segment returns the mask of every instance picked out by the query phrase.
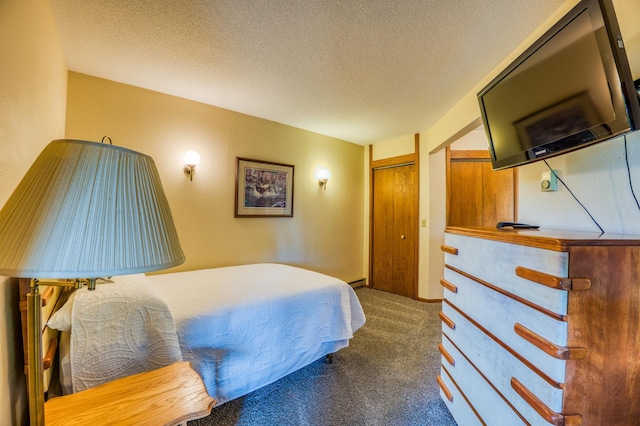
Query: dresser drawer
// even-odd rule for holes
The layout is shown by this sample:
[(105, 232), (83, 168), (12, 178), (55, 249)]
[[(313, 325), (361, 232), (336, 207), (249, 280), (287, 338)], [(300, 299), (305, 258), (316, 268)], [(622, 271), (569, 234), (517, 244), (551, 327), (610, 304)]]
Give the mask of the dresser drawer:
[(501, 242), (445, 233), (445, 245), (459, 250), (457, 255), (445, 253), (445, 264), (455, 268), (542, 307), (552, 312), (562, 315), (567, 315), (567, 291), (555, 289), (518, 277), (515, 272), (516, 267), (520, 266), (557, 277), (568, 277), (568, 253), (510, 244)]
[(516, 323), (522, 326), (548, 341), (559, 347), (565, 347), (567, 343), (567, 323), (551, 317), (512, 298), (498, 292), (475, 281), (446, 268), (444, 275), (446, 281), (456, 286), (456, 293), (445, 288), (445, 299), (462, 311), (485, 329), (541, 370), (558, 383), (563, 383), (565, 379), (565, 361), (549, 354), (526, 340), (515, 332)]
[(512, 378), (515, 378), (529, 390), (544, 404), (551, 410), (561, 413), (562, 405), (562, 390), (554, 386), (510, 352), (478, 328), (448, 303), (444, 302), (442, 312), (445, 318), (451, 321), (452, 328), (444, 322), (442, 328), (444, 334), (443, 341), (449, 338), (455, 345), (470, 361), (477, 370), (481, 372), (493, 385), (530, 424), (546, 424), (542, 418), (521, 396), (516, 393), (511, 384)]
[(483, 424), (478, 417), (467, 403), (454, 383), (449, 375), (448, 371), (442, 366), (438, 380), (440, 383), (440, 394), (442, 399), (445, 403), (450, 412), (459, 426), (482, 426)]
[[(466, 397), (487, 426), (488, 425), (496, 425), (513, 426), (527, 424), (520, 416), (505, 400), (500, 394), (495, 391), (492, 387), (446, 337), (443, 337), (442, 344), (442, 350), (446, 351), (447, 356), (443, 356), (442, 364), (449, 373), (454, 382), (464, 391)], [(448, 361), (452, 360), (453, 364)]]

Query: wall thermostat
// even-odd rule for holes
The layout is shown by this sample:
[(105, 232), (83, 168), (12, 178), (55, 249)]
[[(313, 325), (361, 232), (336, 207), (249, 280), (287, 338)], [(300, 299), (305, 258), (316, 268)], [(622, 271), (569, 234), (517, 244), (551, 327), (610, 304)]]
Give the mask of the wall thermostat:
[(557, 178), (556, 176), (557, 170), (554, 170), (554, 173), (550, 173), (552, 172), (548, 170), (541, 173), (541, 190), (546, 192), (555, 191), (557, 190)]

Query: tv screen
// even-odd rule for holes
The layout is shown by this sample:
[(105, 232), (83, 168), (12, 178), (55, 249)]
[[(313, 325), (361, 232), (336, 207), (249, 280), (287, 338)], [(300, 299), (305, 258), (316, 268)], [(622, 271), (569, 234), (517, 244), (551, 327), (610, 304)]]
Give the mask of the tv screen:
[(501, 169), (520, 165), (568, 152), (615, 136), (633, 129), (640, 124), (640, 107), (611, 0), (583, 0), (491, 82), (477, 95), (494, 168)]

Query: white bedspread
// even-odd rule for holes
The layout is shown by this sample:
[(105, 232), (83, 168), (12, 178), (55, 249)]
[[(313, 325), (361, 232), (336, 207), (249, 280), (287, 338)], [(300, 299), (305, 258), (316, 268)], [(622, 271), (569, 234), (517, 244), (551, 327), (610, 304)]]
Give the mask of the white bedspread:
[(183, 359), (190, 362), (203, 379), (209, 393), (220, 404), (251, 392), (348, 345), (353, 333), (365, 323), (364, 313), (353, 289), (341, 280), (299, 268), (276, 264), (257, 264), (150, 276), (141, 274), (113, 278), (117, 283), (98, 285), (96, 291), (78, 290), (73, 301), (58, 311), (49, 325), (64, 330), (71, 326), (69, 365), (62, 365), (61, 372), (70, 371), (72, 387), (75, 392), (124, 376), (161, 367)]
[(272, 382), (327, 354), (347, 346), (355, 331), (365, 323), (365, 317), (353, 288), (341, 280), (303, 269), (279, 264), (256, 264), (149, 276), (144, 280), (153, 286), (155, 294), (165, 302), (173, 315), (184, 359), (190, 362), (203, 378), (208, 391), (220, 404), (243, 395)]
[(162, 367), (183, 360), (172, 316), (164, 302), (154, 295), (147, 285), (130, 278), (127, 284), (116, 283), (98, 285), (95, 291), (90, 292), (85, 288), (76, 291), (71, 314), (70, 363), (71, 381), (73, 392), (78, 392), (118, 378)]

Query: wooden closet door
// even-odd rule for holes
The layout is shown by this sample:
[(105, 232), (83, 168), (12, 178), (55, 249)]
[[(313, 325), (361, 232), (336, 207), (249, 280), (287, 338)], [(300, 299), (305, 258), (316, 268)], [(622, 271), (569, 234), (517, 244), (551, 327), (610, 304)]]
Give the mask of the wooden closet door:
[(448, 153), (447, 174), (447, 226), (475, 226), (494, 227), (498, 221), (516, 221), (517, 214), (516, 207), (516, 198), (517, 176), (515, 169), (509, 169), (493, 171), (488, 151), (452, 151)]
[(478, 162), (468, 162), (456, 161), (450, 163), (449, 202), (449, 212), (447, 225), (454, 226), (464, 225), (465, 226), (481, 226), (483, 222), (483, 216), (482, 209), (483, 205), (482, 198), (483, 198), (482, 181), (483, 172), (482, 163)]
[(409, 297), (415, 298), (415, 257), (416, 243), (415, 239), (417, 222), (416, 215), (415, 182), (415, 164), (409, 164), (393, 167), (375, 169), (373, 173), (373, 232), (372, 287), (381, 290)]

